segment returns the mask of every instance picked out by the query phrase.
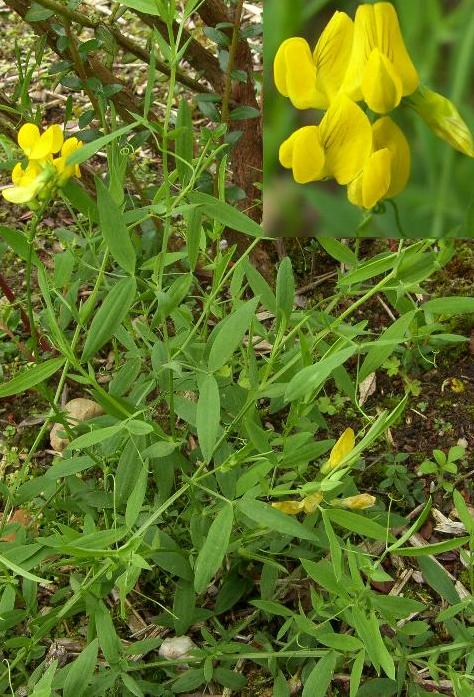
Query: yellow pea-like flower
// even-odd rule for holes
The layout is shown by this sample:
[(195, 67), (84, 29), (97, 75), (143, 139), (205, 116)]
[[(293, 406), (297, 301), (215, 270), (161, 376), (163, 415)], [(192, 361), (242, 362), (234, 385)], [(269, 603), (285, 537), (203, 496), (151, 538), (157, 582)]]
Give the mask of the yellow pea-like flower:
[(284, 96), (289, 97), (293, 105), (299, 109), (315, 108), (326, 109), (339, 91), (342, 85), (351, 54), (353, 35), (353, 22), (345, 12), (336, 12), (320, 36), (313, 53), (306, 40), (300, 37), (293, 37), (283, 42), (279, 48), (274, 61), (274, 78), (277, 89)]
[(314, 513), (323, 499), (323, 495), (319, 491), (307, 496), (301, 501), (290, 500), (275, 502), (271, 503), (273, 507), (288, 515), (297, 515), (302, 511), (306, 514)]
[(347, 428), (342, 434), (332, 449), (328, 460), (321, 469), (321, 473), (325, 474), (326, 473), (335, 470), (341, 463), (347, 455), (349, 455), (354, 448), (355, 444), (355, 435), (352, 428)]
[(372, 126), (373, 136), (373, 150), (362, 171), (348, 186), (348, 197), (351, 203), (366, 209), (371, 209), (381, 200), (394, 197), (405, 189), (410, 175), (411, 163), (411, 157), (409, 145), (402, 131), (390, 117), (384, 117), (377, 120)]
[(62, 129), (59, 125), (55, 124), (49, 127), (41, 135), (37, 125), (32, 123), (26, 123), (20, 129), (18, 136), (18, 143), (25, 154), (30, 160), (43, 160), (60, 151), (64, 141)]
[(400, 104), (402, 97), (412, 94), (418, 87), (419, 77), (406, 48), (402, 36), (396, 11), (392, 4), (387, 1), (373, 4), (364, 4), (359, 6), (356, 12), (354, 24), (354, 33), (351, 56), (342, 89), (355, 101), (364, 100), (372, 111), (376, 113), (385, 114), (393, 110)]
[(12, 172), (12, 178), (13, 186), (9, 186), (2, 190), (2, 194), (5, 199), (12, 203), (19, 204), (28, 203), (34, 200), (46, 183), (49, 177), (48, 172), (37, 163), (32, 160), (24, 170), (21, 163), (17, 163)]
[(79, 165), (67, 165), (67, 159), (82, 146), (82, 142), (75, 137), (71, 137), (66, 140), (62, 146), (60, 156), (52, 161), (59, 175), (59, 179), (61, 183), (73, 176), (81, 177), (81, 174)]
[(336, 499), (331, 502), (333, 506), (334, 505), (353, 510), (363, 510), (371, 507), (375, 505), (376, 501), (376, 497), (366, 493), (364, 493), (340, 499)]
[(408, 102), (437, 136), (447, 142), (456, 150), (470, 157), (474, 157), (474, 144), (472, 134), (453, 103), (446, 97), (425, 87), (421, 87), (409, 98)]
[(288, 500), (286, 501), (272, 502), (272, 507), (280, 511), (289, 515), (296, 515), (303, 510), (303, 501), (298, 501)]
[[(60, 187), (72, 176), (80, 176), (80, 169), (78, 165), (70, 165), (67, 161), (71, 154), (83, 145), (75, 136), (64, 141), (63, 132), (60, 126), (56, 124), (49, 127), (41, 134), (39, 128), (34, 124), (28, 123), (20, 128), (18, 135), (18, 143), (28, 159), (28, 163), (24, 169), (22, 163), (17, 163), (12, 171), (12, 185), (3, 189), (2, 194), (7, 201), (17, 204), (28, 204), (31, 208), (38, 207), (37, 199), (48, 199), (56, 187)], [(57, 153), (61, 153), (58, 157), (54, 157)]]
[(283, 167), (293, 170), (294, 179), (298, 183), (306, 183), (332, 177), (340, 184), (348, 184), (360, 173), (372, 151), (372, 129), (368, 118), (359, 106), (345, 95), (341, 94), (334, 99), (322, 120), (319, 126), (307, 126), (297, 130), (280, 146), (279, 158)]

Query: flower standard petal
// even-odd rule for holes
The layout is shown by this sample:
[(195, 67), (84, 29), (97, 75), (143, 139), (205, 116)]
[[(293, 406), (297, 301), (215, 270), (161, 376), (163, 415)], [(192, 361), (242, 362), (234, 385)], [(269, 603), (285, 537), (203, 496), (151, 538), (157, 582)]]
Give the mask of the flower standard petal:
[(295, 181), (302, 184), (323, 179), (325, 172), (325, 157), (323, 148), (321, 144), (319, 126), (306, 126), (296, 131), (281, 145), (279, 154), (280, 162), (285, 168), (292, 169)]
[(372, 126), (375, 150), (385, 148), (389, 150), (391, 154), (391, 167), (390, 186), (384, 197), (389, 198), (396, 196), (404, 190), (408, 182), (411, 168), (411, 156), (409, 144), (404, 134), (397, 124), (389, 117), (383, 117), (375, 122)]
[(62, 131), (59, 125), (55, 124), (47, 129), (46, 130), (35, 143), (29, 155), (30, 159), (35, 160), (41, 160), (46, 158), (59, 151), (63, 143), (63, 136)]
[(417, 89), (419, 82), (419, 77), (416, 69), (412, 62), (407, 50), (402, 36), (397, 13), (393, 5), (388, 2), (380, 2), (373, 5), (374, 10), (379, 48), (381, 49), (383, 53), (392, 63), (396, 72), (400, 79), (402, 84), (402, 95), (406, 96), (412, 93)]
[(324, 94), (326, 101), (324, 108), (328, 107), (330, 103), (340, 90), (347, 70), (352, 49), (354, 26), (352, 20), (346, 13), (337, 11), (323, 31), (317, 43), (313, 54), (313, 58), (316, 69), (316, 83), (320, 91)]
[(336, 179), (339, 184), (347, 184), (355, 178), (363, 168), (372, 150), (372, 129), (367, 116), (355, 103), (346, 96), (341, 94), (333, 102), (323, 118), (320, 127), (321, 142), (325, 152), (326, 158), (325, 168), (328, 173)]
[(352, 50), (348, 67), (343, 84), (343, 91), (351, 98), (355, 101), (359, 101), (363, 98), (361, 86), (361, 81), (364, 68), (371, 53), (377, 46), (377, 36), (375, 15), (373, 6), (366, 4), (358, 6), (355, 17)]
[(36, 124), (30, 123), (25, 123), (20, 129), (18, 133), (18, 143), (20, 147), (25, 153), (28, 156), (38, 140), (39, 140), (40, 136), (39, 128)]
[(338, 439), (332, 449), (328, 460), (321, 469), (321, 473), (324, 474), (337, 468), (344, 458), (354, 449), (355, 443), (355, 435), (352, 428), (347, 428)]
[(280, 47), (275, 58), (274, 67), (274, 77), (277, 88), (281, 94), (290, 98), (291, 102), (297, 109), (318, 108), (324, 108), (325, 102), (324, 98), (318, 91), (316, 87), (316, 70), (309, 45), (306, 40), (300, 37), (294, 37), (285, 41)]
[(366, 64), (363, 73), (361, 89), (364, 99), (371, 110), (377, 113), (385, 114), (391, 111), (399, 105), (402, 98), (403, 89), (402, 82), (393, 65), (390, 60), (377, 48), (372, 51)]

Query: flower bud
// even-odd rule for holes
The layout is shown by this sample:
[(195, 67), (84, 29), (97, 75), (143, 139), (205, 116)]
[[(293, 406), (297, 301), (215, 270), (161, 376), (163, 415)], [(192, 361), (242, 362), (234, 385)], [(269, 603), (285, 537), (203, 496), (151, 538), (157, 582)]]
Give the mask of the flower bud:
[(376, 501), (376, 497), (366, 493), (362, 493), (364, 494), (360, 494), (333, 501), (332, 503), (342, 507), (347, 508), (353, 510), (363, 510), (372, 507)]
[(407, 103), (417, 112), (436, 135), (447, 142), (456, 150), (470, 157), (474, 157), (474, 146), (472, 134), (453, 103), (444, 96), (425, 87), (421, 87), (407, 99)]

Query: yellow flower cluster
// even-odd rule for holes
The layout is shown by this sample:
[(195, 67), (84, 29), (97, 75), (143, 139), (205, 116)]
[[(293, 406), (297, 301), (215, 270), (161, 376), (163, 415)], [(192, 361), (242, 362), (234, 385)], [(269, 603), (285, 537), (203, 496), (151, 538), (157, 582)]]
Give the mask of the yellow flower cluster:
[[(322, 33), (313, 52), (304, 38), (296, 37), (288, 39), (281, 44), (274, 61), (274, 76), (276, 87), (298, 109), (313, 109), (327, 110), (318, 126), (306, 126), (296, 131), (280, 146), (280, 164), (293, 171), (295, 182), (306, 183), (333, 177), (339, 184), (348, 186), (348, 197), (353, 204), (369, 210), (381, 200), (394, 197), (405, 188), (409, 178), (411, 165), (410, 148), (402, 131), (387, 114), (397, 108), (405, 97), (406, 103), (416, 110), (436, 134), (467, 155), (474, 156), (473, 140), (468, 128), (451, 102), (436, 93), (419, 86), (419, 77), (404, 44), (395, 8), (388, 2), (359, 5), (354, 21), (344, 12), (336, 12)], [(370, 111), (382, 117), (372, 123), (358, 102), (365, 102)]]
[(26, 123), (20, 129), (18, 135), (18, 143), (28, 161), (25, 167), (21, 161), (17, 163), (12, 171), (12, 185), (3, 189), (2, 194), (7, 201), (18, 204), (27, 203), (31, 208), (35, 208), (40, 200), (45, 200), (50, 197), (55, 188), (60, 187), (72, 176), (80, 176), (79, 165), (67, 165), (67, 158), (83, 144), (75, 136), (64, 140), (62, 128), (56, 124), (49, 127), (42, 133), (34, 123)]
[[(355, 446), (355, 435), (352, 428), (347, 428), (342, 434), (331, 450), (330, 455), (326, 463), (322, 466), (321, 471), (322, 474), (330, 473), (340, 467), (353, 450)], [(319, 505), (323, 500), (323, 494), (318, 491), (305, 497), (299, 501), (295, 500), (288, 500), (275, 502), (271, 503), (273, 507), (288, 515), (297, 515), (301, 512), (308, 514), (315, 512)], [(340, 499), (334, 499), (330, 502), (332, 506), (341, 507), (354, 510), (363, 510), (373, 506), (376, 501), (375, 497), (366, 493), (356, 495)]]

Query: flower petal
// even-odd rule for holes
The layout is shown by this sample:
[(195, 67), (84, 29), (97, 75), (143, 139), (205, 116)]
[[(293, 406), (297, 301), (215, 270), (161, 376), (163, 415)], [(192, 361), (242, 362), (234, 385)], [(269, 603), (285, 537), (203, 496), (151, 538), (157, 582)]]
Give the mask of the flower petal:
[(44, 159), (60, 150), (63, 143), (63, 136), (62, 131), (59, 125), (56, 124), (46, 129), (46, 130), (35, 143), (29, 155), (30, 159), (35, 160), (40, 160)]
[(317, 508), (323, 499), (323, 495), (319, 492), (316, 492), (312, 494), (307, 496), (303, 500), (303, 508), (305, 513), (310, 514), (314, 512)]
[(278, 91), (285, 96), (289, 97), (296, 109), (319, 108), (325, 108), (325, 99), (316, 88), (316, 71), (309, 45), (306, 40), (300, 37), (293, 37), (283, 42), (279, 48), (274, 63), (274, 78)]
[(321, 140), (326, 156), (326, 171), (337, 180), (338, 184), (347, 184), (355, 178), (363, 168), (372, 150), (372, 129), (367, 116), (354, 102), (344, 95), (339, 95), (333, 102), (324, 117), (320, 125)]
[(293, 171), (293, 175), (296, 182), (302, 184), (323, 179), (325, 172), (325, 158), (320, 139), (320, 134), (318, 126), (306, 126), (295, 131), (280, 147), (279, 157), (281, 165)]
[(347, 428), (340, 437), (332, 449), (328, 460), (320, 470), (323, 474), (338, 467), (338, 466), (347, 455), (354, 449), (355, 443), (355, 435), (352, 428)]
[(402, 35), (396, 10), (392, 4), (388, 2), (379, 2), (373, 6), (375, 17), (378, 42), (378, 46), (383, 54), (391, 61), (397, 74), (401, 80), (402, 88), (402, 95), (406, 96), (414, 92), (418, 86), (419, 82), (419, 77), (415, 67), (412, 62), (405, 45)]
[(34, 199), (41, 185), (34, 181), (33, 182), (24, 186), (14, 186), (3, 189), (2, 194), (7, 201), (18, 204), (26, 203)]
[(375, 122), (372, 126), (375, 150), (386, 148), (391, 152), (391, 167), (390, 186), (384, 197), (387, 198), (396, 196), (404, 190), (408, 182), (411, 168), (411, 156), (409, 144), (403, 132), (393, 120), (389, 117), (383, 117)]
[(351, 98), (355, 101), (360, 101), (363, 97), (361, 87), (361, 81), (364, 68), (371, 53), (377, 46), (377, 36), (375, 14), (373, 5), (363, 4), (358, 7), (355, 16), (352, 50), (348, 67), (345, 77), (343, 87), (343, 91)]
[(383, 148), (373, 153), (369, 159), (362, 176), (362, 204), (365, 209), (370, 210), (381, 200), (386, 197), (390, 187), (391, 181), (391, 174), (392, 156), (388, 148)]
[(11, 174), (11, 178), (14, 185), (18, 185), (21, 181), (21, 180), (25, 173), (25, 171), (22, 166), (22, 165), (19, 161), (14, 167)]
[(352, 49), (354, 25), (351, 19), (346, 13), (337, 11), (326, 26), (319, 39), (313, 53), (313, 57), (316, 68), (316, 83), (319, 89), (325, 96), (327, 101), (323, 108), (327, 108), (340, 89), (347, 70)]
[(18, 143), (20, 147), (25, 153), (25, 154), (29, 155), (35, 144), (40, 138), (40, 134), (39, 129), (37, 125), (32, 123), (25, 123), (20, 129), (18, 133)]
[(287, 501), (273, 502), (272, 507), (280, 511), (289, 515), (297, 515), (303, 508), (303, 501), (293, 501), (289, 500)]
[(362, 80), (362, 91), (364, 99), (371, 110), (377, 113), (385, 114), (397, 107), (400, 103), (403, 93), (401, 80), (391, 61), (376, 48), (371, 53), (364, 69)]

